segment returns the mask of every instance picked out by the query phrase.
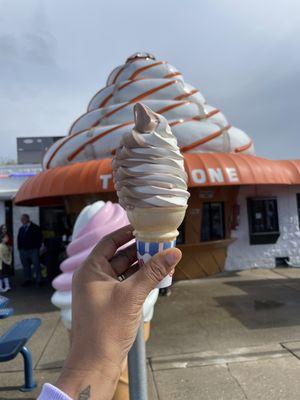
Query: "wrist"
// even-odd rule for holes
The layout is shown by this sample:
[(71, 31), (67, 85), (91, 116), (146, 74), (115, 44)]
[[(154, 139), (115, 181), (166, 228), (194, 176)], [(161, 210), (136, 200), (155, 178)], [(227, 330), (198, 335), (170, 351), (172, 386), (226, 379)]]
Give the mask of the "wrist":
[(59, 377), (56, 383), (57, 388), (58, 388), (75, 400), (91, 400), (95, 399), (100, 400), (111, 400), (115, 391), (120, 374), (119, 369), (113, 367), (107, 363), (98, 364), (96, 367), (92, 366), (89, 368), (85, 365), (81, 365), (80, 361), (77, 363), (73, 363), (67, 362), (63, 368)]

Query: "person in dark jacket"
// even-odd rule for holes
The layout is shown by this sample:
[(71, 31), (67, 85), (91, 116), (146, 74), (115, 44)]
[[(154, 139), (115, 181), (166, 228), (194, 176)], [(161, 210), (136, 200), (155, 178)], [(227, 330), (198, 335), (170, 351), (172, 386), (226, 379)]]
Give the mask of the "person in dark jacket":
[(31, 265), (34, 266), (36, 278), (36, 282), (40, 285), (42, 284), (41, 277), (41, 268), (39, 256), (40, 247), (41, 247), (43, 239), (40, 227), (32, 222), (31, 222), (28, 214), (23, 214), (21, 217), (21, 221), (22, 225), (18, 233), (18, 238), (17, 243), (21, 261), (23, 266), (24, 272), (24, 276), (25, 280), (22, 286), (24, 287), (32, 285), (32, 274)]

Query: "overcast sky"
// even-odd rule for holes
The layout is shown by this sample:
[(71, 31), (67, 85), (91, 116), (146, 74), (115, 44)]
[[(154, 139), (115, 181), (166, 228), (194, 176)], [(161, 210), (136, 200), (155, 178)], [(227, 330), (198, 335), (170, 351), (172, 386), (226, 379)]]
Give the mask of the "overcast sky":
[(159, 59), (167, 60), (183, 73), (186, 81), (200, 89), (208, 103), (221, 108), (230, 123), (244, 130), (253, 138), (257, 155), (273, 158), (300, 158), (299, 134), (300, 84), (300, 2), (296, 0), (129, 0), (112, 1), (91, 0), (0, 0), (0, 159), (16, 158), (16, 136), (65, 135), (72, 121), (86, 110), (87, 102), (104, 84), (108, 74), (116, 66), (124, 62), (128, 56), (137, 51), (151, 51)]

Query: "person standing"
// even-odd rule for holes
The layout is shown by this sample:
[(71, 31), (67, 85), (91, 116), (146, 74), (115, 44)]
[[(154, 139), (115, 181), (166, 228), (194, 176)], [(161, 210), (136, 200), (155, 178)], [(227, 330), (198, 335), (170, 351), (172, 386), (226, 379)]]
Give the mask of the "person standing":
[(40, 227), (32, 222), (31, 222), (28, 214), (23, 214), (21, 217), (21, 221), (22, 225), (19, 230), (17, 243), (20, 256), (21, 262), (23, 266), (25, 282), (21, 285), (24, 287), (30, 286), (32, 283), (32, 274), (31, 265), (33, 265), (35, 270), (36, 280), (37, 284), (42, 285), (41, 274), (41, 268), (39, 256), (40, 247), (41, 247), (43, 239)]
[(6, 234), (8, 237), (8, 246), (12, 247), (13, 246), (13, 242), (11, 238), (11, 236), (8, 231), (7, 225), (5, 224), (4, 224), (0, 226), (0, 234)]
[(5, 233), (0, 233), (0, 292), (6, 292), (10, 290), (11, 290), (11, 288), (9, 278), (11, 276), (12, 254), (12, 250), (10, 245), (9, 247), (9, 238), (7, 234)]

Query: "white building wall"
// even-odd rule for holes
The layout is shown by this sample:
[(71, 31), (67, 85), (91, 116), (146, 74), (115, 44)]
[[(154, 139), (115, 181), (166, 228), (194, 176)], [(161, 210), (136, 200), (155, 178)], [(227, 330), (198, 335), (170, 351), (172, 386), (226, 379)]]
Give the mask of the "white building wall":
[(21, 264), (18, 250), (17, 249), (17, 239), (18, 231), (21, 225), (20, 219), (22, 214), (28, 214), (33, 223), (39, 224), (39, 208), (37, 207), (25, 207), (13, 206), (13, 229), (14, 251), (14, 265), (16, 269), (21, 268)]
[[(300, 266), (300, 234), (296, 194), (300, 192), (300, 186), (273, 186), (246, 187), (241, 187), (237, 202), (240, 206), (240, 222), (239, 227), (231, 232), (231, 236), (237, 240), (229, 246), (225, 267), (225, 270), (236, 270), (259, 267), (260, 268), (270, 268), (275, 267), (275, 257), (289, 257), (292, 264)], [(280, 236), (275, 244), (254, 245), (250, 245), (249, 238), (249, 228), (248, 224), (247, 197), (258, 197), (261, 196), (273, 196), (277, 198), (278, 213), (280, 233)]]

